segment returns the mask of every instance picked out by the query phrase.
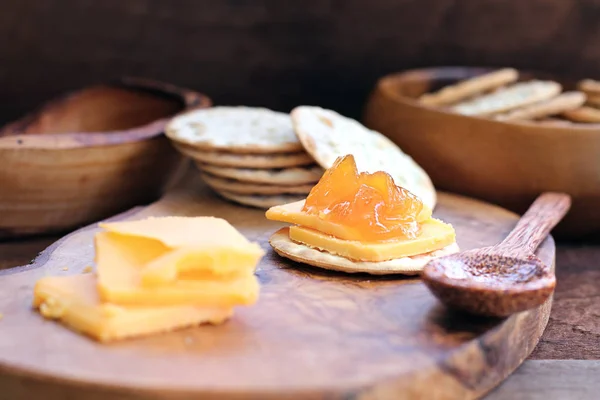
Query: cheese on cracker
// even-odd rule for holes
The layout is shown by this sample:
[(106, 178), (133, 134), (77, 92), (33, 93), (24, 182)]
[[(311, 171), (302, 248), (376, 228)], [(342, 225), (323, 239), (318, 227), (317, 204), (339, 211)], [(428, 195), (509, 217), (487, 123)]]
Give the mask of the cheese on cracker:
[(400, 274), (411, 275), (415, 275), (419, 274), (427, 263), (435, 258), (455, 253), (459, 251), (458, 245), (454, 243), (433, 252), (378, 262), (356, 261), (334, 254), (316, 249), (293, 241), (289, 236), (289, 228), (282, 228), (270, 237), (269, 242), (276, 253), (283, 257), (302, 263), (330, 270), (352, 273), (367, 273), (375, 275)]

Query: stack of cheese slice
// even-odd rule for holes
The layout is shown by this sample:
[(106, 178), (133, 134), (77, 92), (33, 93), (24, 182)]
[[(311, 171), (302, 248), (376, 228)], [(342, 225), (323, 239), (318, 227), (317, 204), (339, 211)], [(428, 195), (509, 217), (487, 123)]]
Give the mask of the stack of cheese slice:
[(305, 200), (272, 207), (265, 213), (268, 219), (294, 224), (277, 232), (268, 240), (276, 252), (284, 257), (318, 267), (348, 272), (362, 272), (376, 274), (392, 274), (396, 273), (413, 274), (419, 273), (427, 262), (433, 258), (451, 253), (458, 250), (455, 240), (455, 232), (452, 226), (432, 217), (432, 210), (410, 191), (396, 185), (391, 175), (383, 171), (359, 173), (352, 154), (337, 158)]
[(268, 219), (290, 223), (295, 225), (278, 230), (270, 239), (270, 243), (276, 252), (282, 256), (299, 262), (326, 269), (353, 273), (358, 272), (381, 275), (388, 274), (419, 274), (427, 262), (434, 258), (454, 253), (459, 250), (455, 240), (455, 231), (451, 225), (431, 217), (431, 210), (427, 208), (420, 218), (420, 233), (415, 239), (391, 240), (372, 242), (364, 242), (352, 238), (352, 232), (344, 226), (322, 219), (317, 216), (303, 212), (304, 200), (270, 208), (265, 215)]
[(177, 328), (204, 323), (221, 323), (231, 316), (234, 306), (253, 304), (257, 299), (260, 286), (253, 272), (264, 253), (258, 244), (250, 242), (225, 220), (211, 217), (161, 217), (134, 221), (99, 224), (104, 230), (95, 234), (95, 256), (97, 273), (59, 277), (46, 277), (37, 282), (34, 292), (34, 305), (45, 317), (60, 320), (69, 327), (103, 341), (172, 330)]

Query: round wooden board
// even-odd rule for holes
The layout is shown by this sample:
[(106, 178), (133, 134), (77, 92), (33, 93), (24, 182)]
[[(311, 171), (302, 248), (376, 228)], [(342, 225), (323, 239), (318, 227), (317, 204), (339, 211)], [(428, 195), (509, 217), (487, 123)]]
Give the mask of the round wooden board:
[[(31, 265), (0, 272), (0, 311), (5, 315), (0, 321), (0, 390), (10, 398), (156, 399), (218, 398), (355, 399), (450, 398), (463, 399), (481, 396), (495, 386), (519, 365), (535, 347), (547, 323), (552, 301), (539, 308), (501, 320), (484, 319), (457, 314), (442, 307), (417, 278), (387, 277), (333, 273), (302, 266), (278, 257), (270, 249), (257, 270), (263, 288), (258, 305), (237, 309), (233, 319), (221, 326), (202, 326), (166, 334), (102, 345), (39, 316), (30, 307), (34, 282), (42, 276), (77, 274), (93, 262), (92, 237), (98, 228), (91, 226), (72, 233), (45, 250)], [(263, 211), (227, 203), (206, 189), (196, 177), (188, 177), (183, 184), (157, 203), (114, 217), (120, 220), (162, 215), (213, 215), (226, 218), (249, 238), (258, 241), (267, 249), (268, 236), (282, 225), (266, 220)], [(494, 244), (505, 236), (517, 219), (515, 215), (500, 208), (458, 196), (441, 193), (435, 215), (454, 224), (461, 249)], [(548, 238), (537, 253), (544, 262), (554, 265), (555, 247), (552, 239)]]

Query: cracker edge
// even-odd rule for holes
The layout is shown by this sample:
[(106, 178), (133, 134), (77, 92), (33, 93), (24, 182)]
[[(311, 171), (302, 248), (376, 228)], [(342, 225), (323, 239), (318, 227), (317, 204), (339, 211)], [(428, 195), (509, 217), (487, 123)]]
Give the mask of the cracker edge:
[[(197, 163), (202, 163), (217, 166), (239, 168), (268, 169), (301, 167), (316, 164), (311, 156), (304, 151), (285, 153), (268, 154), (234, 153), (215, 151), (208, 151), (191, 147), (190, 145), (172, 142), (173, 147), (184, 156), (192, 159)], [(225, 155), (231, 157), (225, 161), (221, 158), (219, 160), (219, 155)], [(231, 160), (232, 157), (237, 159)]]
[[(459, 115), (470, 117), (490, 117), (498, 114), (510, 112), (516, 109), (526, 107), (539, 102), (545, 101), (557, 96), (562, 92), (563, 88), (561, 84), (555, 81), (549, 80), (529, 80), (531, 81), (518, 82), (513, 85), (505, 87), (501, 91), (477, 97), (454, 105), (448, 108), (448, 110)], [(489, 100), (489, 96), (502, 96), (502, 107), (499, 107), (477, 112), (470, 111), (466, 113), (459, 110), (462, 106), (470, 109), (477, 108), (477, 104), (484, 103)], [(532, 93), (525, 97), (520, 93), (516, 96), (512, 93), (506, 91), (517, 90), (515, 87), (522, 90), (527, 85), (531, 86), (536, 85), (544, 85), (544, 87), (539, 87)], [(505, 99), (520, 99), (520, 103), (510, 102)]]
[(233, 193), (252, 195), (262, 195), (269, 196), (289, 194), (296, 194), (306, 197), (310, 192), (314, 186), (314, 184), (291, 185), (282, 185), (258, 183), (245, 182), (233, 179), (219, 177), (203, 171), (199, 173), (202, 179), (207, 185), (216, 190), (221, 190)]
[(420, 96), (418, 100), (422, 105), (430, 107), (437, 107), (448, 106), (467, 99), (471, 97), (479, 95), (485, 92), (494, 90), (515, 82), (519, 79), (519, 72), (513, 68), (503, 68), (461, 80), (446, 86), (437, 91), (425, 93)]
[[(427, 256), (421, 255), (423, 259), (418, 265), (409, 267), (387, 268), (377, 268), (377, 266), (390, 261), (378, 262), (356, 262), (343, 257), (328, 253), (326, 253), (327, 256), (343, 264), (350, 264), (348, 265), (338, 265), (317, 260), (324, 252), (293, 242), (289, 237), (289, 227), (284, 227), (273, 233), (269, 239), (269, 243), (275, 252), (282, 257), (300, 263), (327, 270), (349, 273), (365, 273), (373, 275), (419, 275), (427, 263), (432, 259), (460, 252), (456, 242), (443, 248), (427, 254), (443, 251), (443, 254)], [(286, 251), (280, 246), (275, 245), (274, 242), (283, 244), (288, 247), (291, 245), (304, 249), (302, 250), (316, 256), (313, 258), (305, 258)], [(366, 267), (352, 267), (349, 265), (358, 265), (358, 263)], [(403, 259), (396, 259), (400, 262)]]
[[(234, 193), (222, 190), (213, 189), (218, 195), (229, 201), (245, 206), (266, 210), (273, 207), (285, 204), (289, 202), (299, 201), (305, 198), (305, 196), (298, 195), (298, 198), (293, 195), (255, 195)], [(288, 196), (291, 197), (281, 202), (272, 203), (267, 200), (262, 200), (262, 198), (268, 198), (272, 199)]]
[(564, 112), (563, 111), (562, 116), (573, 122), (595, 124), (600, 123), (600, 109), (595, 108), (587, 106), (583, 106), (578, 108)]
[(583, 92), (577, 91), (568, 91), (561, 93), (557, 96), (543, 101), (520, 107), (506, 113), (498, 114), (492, 117), (495, 119), (509, 122), (516, 121), (533, 120), (556, 115), (581, 107), (586, 102), (586, 96)]
[[(286, 186), (294, 186), (308, 184), (316, 184), (322, 176), (322, 173), (313, 175), (310, 169), (318, 168), (322, 171), (320, 166), (295, 167), (285, 168), (262, 169), (252, 168), (242, 168), (218, 166), (206, 163), (197, 165), (204, 172), (209, 173), (215, 176), (227, 179), (233, 179), (242, 182), (257, 184), (279, 185)], [(307, 171), (298, 172), (294, 179), (283, 180), (277, 176), (290, 170), (300, 170), (302, 169)]]

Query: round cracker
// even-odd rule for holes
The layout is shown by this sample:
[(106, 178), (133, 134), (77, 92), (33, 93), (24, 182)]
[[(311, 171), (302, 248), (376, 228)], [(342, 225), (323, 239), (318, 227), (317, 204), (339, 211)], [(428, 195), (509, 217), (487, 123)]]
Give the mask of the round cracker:
[(171, 140), (193, 146), (199, 149), (225, 151), (237, 153), (282, 153), (299, 151), (303, 148), (294, 133), (289, 115), (264, 108), (238, 107), (215, 107), (211, 108), (192, 110), (181, 114), (173, 118), (165, 128), (165, 133)]
[(218, 166), (229, 167), (264, 169), (295, 167), (303, 166), (313, 164), (314, 160), (305, 151), (292, 153), (267, 155), (265, 154), (243, 154), (220, 152), (209, 152), (192, 148), (190, 146), (174, 143), (176, 149), (185, 155), (193, 159), (198, 163), (207, 164)]
[(305, 196), (293, 195), (248, 195), (228, 192), (220, 190), (216, 190), (216, 193), (228, 200), (244, 205), (264, 209), (268, 209), (275, 206), (304, 200)]
[(279, 185), (269, 185), (243, 182), (231, 179), (222, 178), (206, 173), (200, 173), (203, 179), (211, 188), (218, 190), (241, 194), (262, 194), (266, 195), (285, 194), (300, 194), (307, 195), (314, 186), (310, 184), (306, 185), (287, 186)]
[(199, 164), (198, 167), (203, 171), (219, 177), (233, 179), (243, 182), (271, 184), (272, 185), (300, 185), (309, 183), (314, 184), (319, 181), (323, 173), (323, 169), (318, 166), (289, 168), (281, 169), (256, 169), (240, 168), (222, 167), (205, 164)]
[(319, 107), (301, 106), (295, 108), (291, 113), (293, 123), (295, 131), (307, 152), (312, 156), (319, 165), (326, 169), (330, 168), (338, 157), (353, 154), (359, 172), (369, 172), (384, 171), (391, 175), (397, 185), (402, 186), (421, 198), (424, 204), (433, 209), (437, 199), (435, 189), (428, 175), (412, 158), (407, 155), (395, 144), (381, 133), (368, 129), (357, 121), (343, 116), (331, 110), (327, 110)]
[(376, 275), (398, 274), (413, 275), (419, 274), (427, 263), (432, 259), (459, 252), (458, 245), (455, 243), (436, 251), (424, 254), (385, 261), (377, 262), (354, 261), (340, 256), (318, 250), (292, 241), (289, 237), (289, 228), (285, 227), (277, 231), (270, 237), (269, 242), (275, 252), (281, 256), (292, 260), (298, 262), (325, 269), (350, 273), (366, 273)]

